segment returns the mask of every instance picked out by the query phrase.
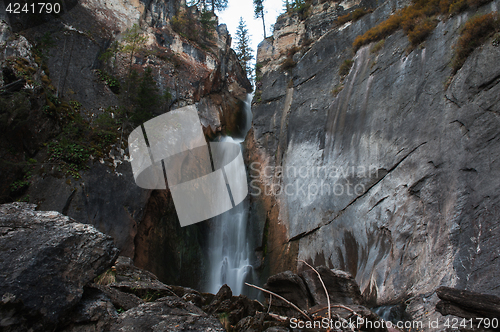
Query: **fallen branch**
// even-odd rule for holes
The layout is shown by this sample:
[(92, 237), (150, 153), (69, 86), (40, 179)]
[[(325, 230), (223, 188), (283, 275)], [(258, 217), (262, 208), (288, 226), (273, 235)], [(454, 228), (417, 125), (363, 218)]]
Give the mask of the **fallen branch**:
[(332, 307), (339, 308), (341, 308), (349, 311), (355, 315), (359, 317), (363, 317), (357, 313), (352, 309), (348, 307), (343, 305), (338, 304), (336, 305), (332, 305)]
[(311, 319), (307, 314), (294, 304), (283, 297), (277, 294), (260, 287), (250, 284), (245, 282), (245, 285), (252, 287), (269, 294), (272, 295), (273, 295), (282, 300), (291, 306), (299, 312), (309, 320), (311, 320)]
[(279, 321), (285, 322), (290, 318), (288, 317), (279, 315), (271, 313), (267, 313), (270, 314), (268, 315), (275, 319)]
[[(359, 317), (363, 317), (361, 315), (357, 313), (352, 309), (346, 306), (338, 304), (333, 304), (335, 305), (331, 305), (331, 308), (341, 308), (349, 311), (353, 314)], [(328, 307), (324, 307), (319, 309), (318, 309), (313, 312), (310, 313), (313, 314), (314, 314), (326, 309), (328, 309)]]
[(331, 306), (330, 301), (329, 294), (325, 285), (321, 277), (319, 272), (309, 264), (303, 260), (298, 260), (298, 261), (303, 263), (309, 267), (317, 274), (320, 281), (322, 285), (326, 295), (328, 306), (328, 317), (330, 321), (331, 319)]

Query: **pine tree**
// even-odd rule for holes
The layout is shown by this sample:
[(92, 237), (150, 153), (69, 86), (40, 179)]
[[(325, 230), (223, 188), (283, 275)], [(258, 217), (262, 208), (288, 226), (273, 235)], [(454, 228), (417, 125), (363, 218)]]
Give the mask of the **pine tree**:
[(227, 8), (228, 4), (228, 0), (211, 0), (211, 8), (213, 15), (217, 9), (217, 11), (222, 11)]
[(236, 48), (236, 54), (239, 61), (242, 67), (247, 73), (247, 77), (252, 78), (252, 67), (250, 62), (253, 58), (253, 51), (250, 46), (250, 38), (246, 24), (241, 16), (240, 19), (236, 34), (237, 45)]
[(189, 6), (193, 6), (194, 5), (196, 6), (201, 10), (207, 11), (209, 7), (212, 14), (215, 14), (215, 11), (222, 11), (227, 8), (228, 4), (228, 0), (193, 0), (189, 2)]
[(263, 23), (264, 39), (266, 38), (266, 32), (264, 16), (264, 11), (263, 0), (253, 0), (254, 8), (255, 18), (261, 18)]
[(147, 37), (143, 35), (143, 34), (140, 28), (137, 24), (134, 24), (132, 28), (128, 29), (125, 33), (123, 38), (124, 44), (121, 50), (125, 53), (130, 53), (129, 64), (129, 75), (131, 74), (133, 61), (135, 54), (141, 51), (145, 48), (146, 40), (147, 42)]

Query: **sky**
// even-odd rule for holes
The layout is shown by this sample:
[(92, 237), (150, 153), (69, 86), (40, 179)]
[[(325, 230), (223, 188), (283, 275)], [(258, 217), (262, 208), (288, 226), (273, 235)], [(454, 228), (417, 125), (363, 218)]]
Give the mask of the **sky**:
[[(236, 45), (235, 37), (240, 17), (243, 17), (250, 35), (251, 41), (251, 47), (254, 52), (254, 57), (256, 57), (257, 46), (263, 39), (263, 33), (262, 18), (255, 19), (254, 13), (253, 0), (229, 0), (227, 9), (216, 14), (219, 16), (219, 24), (226, 24), (229, 32), (232, 38), (232, 48), (234, 49)], [(264, 0), (264, 14), (266, 26), (266, 36), (269, 37), (272, 33), (271, 25), (275, 23), (278, 15), (284, 12), (282, 0)]]

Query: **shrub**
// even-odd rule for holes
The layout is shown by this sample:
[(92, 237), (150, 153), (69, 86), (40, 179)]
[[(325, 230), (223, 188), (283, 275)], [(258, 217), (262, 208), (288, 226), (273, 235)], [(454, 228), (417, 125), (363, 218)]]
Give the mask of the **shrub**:
[(202, 11), (202, 12), (200, 16), (200, 22), (202, 29), (202, 34), (205, 39), (209, 40), (213, 40), (215, 37), (214, 33), (216, 29), (216, 22), (213, 18), (212, 13), (209, 11)]
[(132, 122), (136, 125), (140, 125), (153, 117), (151, 112), (155, 110), (159, 104), (161, 96), (159, 93), (159, 90), (155, 81), (153, 77), (152, 70), (149, 66), (143, 74), (138, 86), (137, 95), (135, 102), (136, 106), (135, 110), (131, 118)]
[(471, 6), (479, 6), (492, 0), (415, 0), (412, 5), (399, 10), (384, 21), (378, 25), (370, 29), (364, 34), (356, 37), (353, 43), (354, 52), (362, 46), (385, 38), (399, 29), (402, 28), (412, 44), (414, 46), (424, 41), (427, 37), (434, 29), (436, 25), (436, 16), (440, 14), (444, 15), (457, 13)]
[(385, 43), (385, 39), (383, 39), (379, 41), (370, 49), (371, 54), (372, 53), (376, 53), (382, 49)]
[(452, 14), (456, 14), (461, 12), (468, 8), (467, 0), (457, 0), (459, 1), (455, 1), (449, 5), (448, 13)]
[(399, 29), (402, 21), (402, 17), (400, 11), (399, 11), (392, 15), (386, 20), (378, 25), (370, 29), (364, 34), (356, 37), (353, 46), (355, 52), (362, 46), (371, 42), (380, 40), (385, 38), (394, 32)]
[(86, 147), (82, 145), (63, 140), (59, 142), (52, 142), (48, 144), (49, 149), (50, 159), (52, 161), (61, 160), (79, 167), (82, 168), (88, 160), (90, 155), (90, 150)]
[(331, 93), (333, 97), (335, 97), (343, 90), (344, 86), (345, 85), (340, 85), (336, 86), (336, 87), (332, 89)]
[(358, 20), (365, 15), (372, 12), (372, 10), (368, 10), (364, 8), (358, 8), (352, 12), (337, 18), (337, 23), (338, 25), (342, 25), (349, 21), (356, 21)]
[(341, 65), (339, 68), (339, 75), (342, 77), (344, 77), (348, 75), (351, 68), (354, 62), (354, 61), (350, 59), (346, 59)]
[(353, 22), (354, 21), (356, 21), (368, 13), (373, 12), (370, 10), (368, 10), (364, 8), (359, 8), (357, 9), (351, 13)]
[(500, 33), (496, 33), (493, 38), (492, 43), (493, 46), (496, 47), (500, 46)]
[(492, 0), (467, 0), (467, 3), (469, 7), (479, 7), (491, 1)]
[(294, 12), (298, 14), (300, 19), (303, 20), (307, 18), (310, 14), (310, 9), (312, 1), (310, 0), (295, 0), (291, 1), (288, 8), (287, 7), (287, 12)]
[(104, 82), (110, 89), (113, 93), (118, 94), (120, 91), (120, 83), (116, 78), (104, 71), (98, 69), (96, 72), (102, 82)]
[(423, 20), (412, 28), (407, 34), (409, 40), (413, 46), (415, 46), (419, 44), (425, 40), (432, 31), (433, 31), (437, 24), (437, 21), (434, 19), (428, 18)]
[(195, 17), (189, 9), (184, 9), (186, 10), (181, 11), (175, 16), (173, 17), (171, 22), (172, 28), (182, 36), (190, 40), (195, 41), (199, 41), (199, 33), (198, 31)]
[(468, 20), (462, 30), (459, 38), (455, 47), (455, 55), (452, 63), (453, 73), (456, 73), (461, 67), (471, 53), (488, 39), (491, 35), (500, 30), (500, 18), (499, 14), (495, 12), (496, 13), (491, 13), (480, 16), (476, 16)]
[(116, 272), (112, 269), (110, 269), (108, 270), (99, 276), (94, 279), (94, 283), (95, 283), (98, 285), (108, 285), (112, 283), (116, 282)]

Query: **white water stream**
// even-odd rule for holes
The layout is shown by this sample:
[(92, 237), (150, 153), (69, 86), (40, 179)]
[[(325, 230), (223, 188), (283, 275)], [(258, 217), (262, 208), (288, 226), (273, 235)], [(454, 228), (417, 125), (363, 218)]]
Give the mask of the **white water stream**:
[[(209, 221), (210, 235), (209, 233), (208, 253), (210, 268), (209, 279), (207, 287), (207, 291), (216, 294), (222, 285), (227, 284), (231, 289), (234, 295), (238, 295), (243, 294), (247, 295), (251, 294), (251, 290), (244, 286), (244, 282), (254, 283), (257, 279), (256, 274), (252, 265), (253, 255), (251, 244), (250, 234), (251, 234), (248, 223), (248, 203), (246, 199), (244, 201), (232, 209), (216, 217)], [(222, 137), (220, 141), (241, 143), (250, 128), (252, 116), (250, 107), (252, 95), (249, 95), (245, 104), (245, 108), (246, 124), (242, 131), (243, 139), (234, 139), (230, 137)], [(230, 162), (225, 160), (223, 164)]]

